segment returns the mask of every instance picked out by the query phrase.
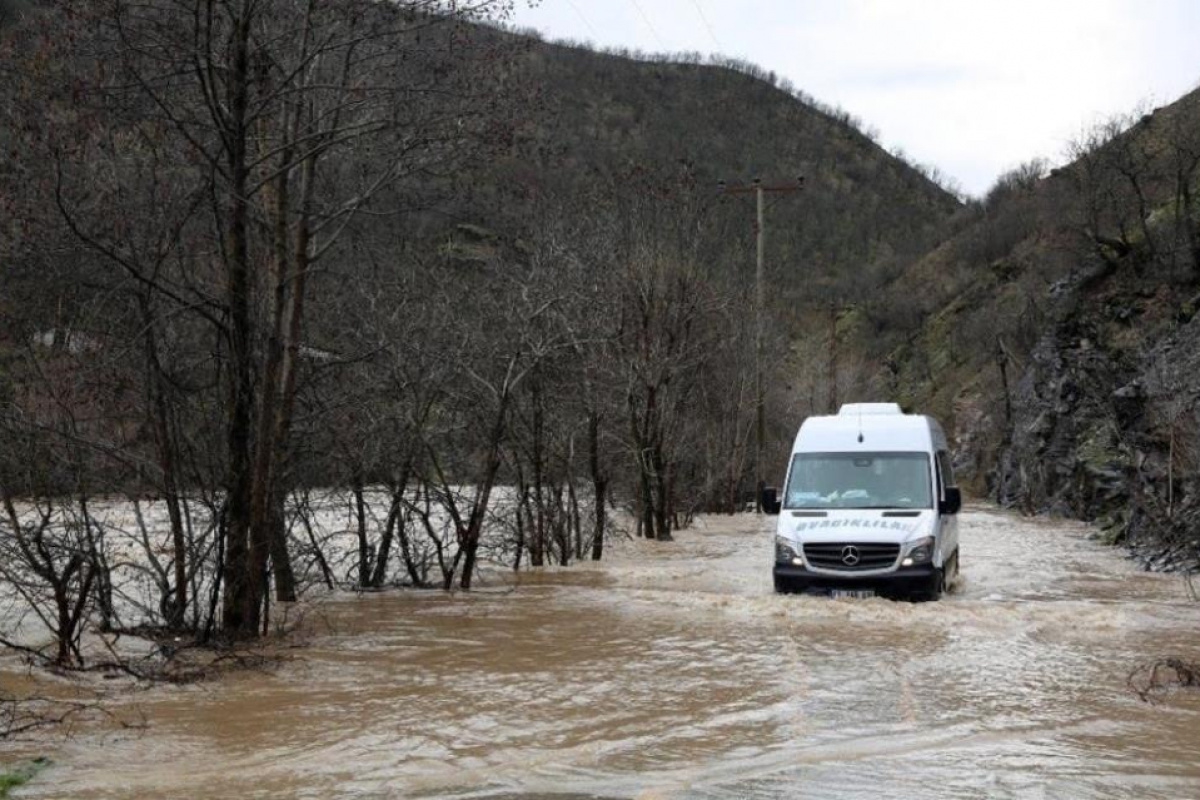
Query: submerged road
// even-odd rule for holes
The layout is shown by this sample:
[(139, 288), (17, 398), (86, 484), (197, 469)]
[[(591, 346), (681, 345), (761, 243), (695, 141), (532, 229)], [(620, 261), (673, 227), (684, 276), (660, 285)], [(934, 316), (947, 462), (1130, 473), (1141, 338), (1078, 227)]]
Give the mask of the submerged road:
[(1181, 577), (1144, 574), (1117, 552), (1090, 541), (1084, 526), (972, 509), (962, 516), (962, 580), (944, 601), (924, 604), (777, 596), (770, 591), (773, 527), (748, 516), (706, 519), (672, 543), (627, 542), (603, 565), (522, 576), (516, 586), (496, 572), (471, 596), (412, 593), (339, 598), (312, 615), (313, 642), (297, 660), (270, 674), (249, 673), (186, 689), (156, 688), (134, 698), (152, 726), (145, 732), (83, 731), (59, 747), (53, 766), (17, 797), (127, 798), (390, 797), (524, 798), (579, 797), (652, 798), (1101, 797), (1176, 798), (1200, 796), (1200, 695), (1177, 691), (1144, 703), (1127, 685), (1130, 670), (1158, 656), (1200, 657), (1200, 606), (1189, 601)]

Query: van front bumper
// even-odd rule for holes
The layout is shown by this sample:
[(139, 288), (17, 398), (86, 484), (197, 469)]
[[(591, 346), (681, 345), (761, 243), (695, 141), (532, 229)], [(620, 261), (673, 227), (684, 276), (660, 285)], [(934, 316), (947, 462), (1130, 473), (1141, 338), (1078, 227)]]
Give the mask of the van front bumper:
[(773, 572), (775, 589), (779, 592), (824, 594), (833, 589), (868, 589), (882, 596), (905, 596), (929, 594), (939, 584), (941, 577), (937, 568), (930, 564), (902, 567), (888, 573), (863, 576), (848, 572), (844, 574), (815, 573), (799, 565), (776, 563)]

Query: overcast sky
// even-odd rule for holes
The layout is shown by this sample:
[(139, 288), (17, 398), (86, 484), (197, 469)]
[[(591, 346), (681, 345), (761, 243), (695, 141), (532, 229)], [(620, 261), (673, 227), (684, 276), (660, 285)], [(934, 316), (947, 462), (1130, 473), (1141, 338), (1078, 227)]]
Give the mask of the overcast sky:
[(654, 51), (698, 50), (745, 58), (787, 77), (818, 100), (842, 107), (877, 129), (889, 150), (899, 146), (915, 160), (935, 165), (972, 194), (982, 194), (1002, 171), (1039, 155), (1059, 162), (1067, 142), (1085, 126), (1113, 113), (1128, 112), (1144, 100), (1161, 106), (1200, 84), (1200, 2), (1196, 0), (543, 0), (531, 9), (520, 0), (514, 23), (539, 29), (550, 38), (569, 38)]

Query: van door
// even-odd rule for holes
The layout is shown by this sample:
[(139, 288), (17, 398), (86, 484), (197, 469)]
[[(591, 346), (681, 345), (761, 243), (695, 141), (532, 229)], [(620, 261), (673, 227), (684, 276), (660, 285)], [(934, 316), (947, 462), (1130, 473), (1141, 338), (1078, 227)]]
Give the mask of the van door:
[[(939, 513), (938, 551), (943, 568), (947, 560), (957, 553), (959, 547), (957, 514), (943, 514)], [(946, 488), (956, 486), (949, 454), (947, 450), (939, 450), (936, 454), (936, 465), (939, 507), (946, 498)], [(947, 574), (947, 580), (953, 576)]]

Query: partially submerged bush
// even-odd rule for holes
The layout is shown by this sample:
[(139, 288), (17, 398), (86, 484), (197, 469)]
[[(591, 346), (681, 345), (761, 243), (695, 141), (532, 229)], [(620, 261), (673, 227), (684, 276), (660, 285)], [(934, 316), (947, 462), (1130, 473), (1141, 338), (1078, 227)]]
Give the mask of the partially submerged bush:
[(45, 758), (37, 758), (10, 769), (0, 772), (0, 800), (8, 798), (11, 790), (26, 784), (40, 772), (50, 765), (50, 761)]

